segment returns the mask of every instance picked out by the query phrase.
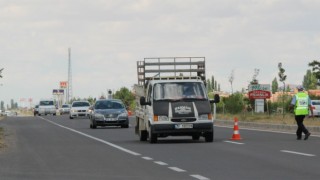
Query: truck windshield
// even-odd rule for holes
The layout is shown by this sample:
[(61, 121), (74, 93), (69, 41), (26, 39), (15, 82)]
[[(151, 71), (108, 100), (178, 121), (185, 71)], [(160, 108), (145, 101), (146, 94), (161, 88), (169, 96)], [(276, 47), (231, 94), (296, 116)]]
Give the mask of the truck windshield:
[(204, 90), (205, 88), (203, 84), (199, 82), (172, 82), (170, 83), (159, 83), (154, 85), (154, 92), (153, 90), (154, 96), (154, 100), (172, 100), (191, 99), (207, 99), (207, 97)]

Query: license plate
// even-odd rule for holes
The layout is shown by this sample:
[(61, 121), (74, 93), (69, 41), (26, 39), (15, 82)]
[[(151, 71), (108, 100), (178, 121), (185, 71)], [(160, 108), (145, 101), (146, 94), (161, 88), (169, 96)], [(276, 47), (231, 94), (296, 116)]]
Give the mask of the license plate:
[(175, 129), (188, 129), (193, 128), (193, 124), (176, 124), (175, 127)]
[(116, 118), (106, 118), (106, 121), (116, 121)]

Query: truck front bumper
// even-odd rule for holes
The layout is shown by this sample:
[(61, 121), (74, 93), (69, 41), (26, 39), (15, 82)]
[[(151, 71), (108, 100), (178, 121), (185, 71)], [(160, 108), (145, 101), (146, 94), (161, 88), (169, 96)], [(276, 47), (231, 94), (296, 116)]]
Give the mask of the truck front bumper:
[(180, 125), (178, 124), (155, 124), (151, 125), (151, 129), (153, 133), (159, 134), (170, 135), (189, 135), (200, 134), (209, 132), (213, 132), (213, 123), (211, 122), (207, 123), (196, 123), (192, 124), (192, 128), (178, 128), (176, 127)]

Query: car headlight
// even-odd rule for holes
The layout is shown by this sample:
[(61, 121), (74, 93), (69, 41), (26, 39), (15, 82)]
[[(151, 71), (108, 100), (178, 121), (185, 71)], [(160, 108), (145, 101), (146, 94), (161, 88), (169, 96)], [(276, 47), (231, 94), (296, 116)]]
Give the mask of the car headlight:
[(95, 119), (104, 119), (104, 115), (102, 114), (97, 113), (95, 114), (94, 115)]
[(203, 115), (199, 115), (198, 119), (201, 120), (212, 120), (212, 114), (201, 114)]
[(127, 117), (129, 115), (125, 112), (123, 113), (122, 113), (118, 116), (121, 117)]

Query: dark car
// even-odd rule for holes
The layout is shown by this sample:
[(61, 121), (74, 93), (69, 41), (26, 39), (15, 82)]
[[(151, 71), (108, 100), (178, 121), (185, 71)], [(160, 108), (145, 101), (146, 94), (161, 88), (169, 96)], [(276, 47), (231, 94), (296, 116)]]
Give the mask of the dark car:
[(39, 105), (36, 105), (33, 110), (34, 117), (35, 116), (39, 114)]
[(124, 105), (121, 100), (111, 99), (99, 99), (101, 100), (97, 100), (91, 109), (90, 122), (90, 128), (94, 128), (93, 129), (97, 128), (97, 126), (121, 126), (121, 128), (128, 128), (129, 126), (128, 113)]

